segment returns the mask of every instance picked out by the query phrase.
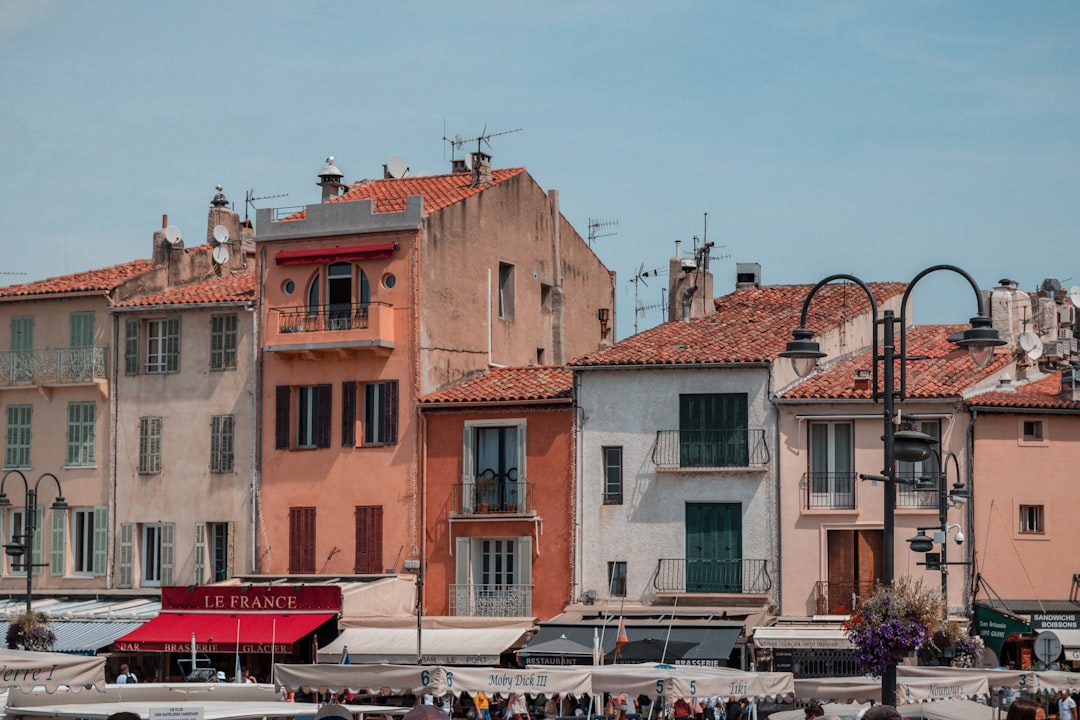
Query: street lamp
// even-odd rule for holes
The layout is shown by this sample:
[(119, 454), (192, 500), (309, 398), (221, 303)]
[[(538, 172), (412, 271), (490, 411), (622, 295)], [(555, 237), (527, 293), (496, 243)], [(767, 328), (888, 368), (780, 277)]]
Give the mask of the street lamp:
[(36, 528), (36, 513), (38, 490), (43, 479), (49, 478), (56, 484), (57, 496), (50, 508), (54, 511), (67, 510), (69, 507), (64, 498), (58, 478), (51, 473), (44, 473), (38, 478), (32, 487), (20, 470), (8, 470), (0, 481), (0, 508), (6, 508), (12, 504), (4, 489), (7, 478), (13, 474), (23, 481), (25, 492), (25, 515), (22, 535), (13, 535), (10, 542), (4, 545), (4, 552), (14, 559), (24, 557), (21, 567), (26, 571), (26, 614), (31, 613), (32, 597), (32, 584), (33, 568), (49, 565), (46, 563), (33, 563), (34, 539)]
[[(915, 489), (921, 491), (932, 491), (937, 494), (938, 508), (938, 527), (919, 527), (915, 536), (907, 539), (911, 550), (917, 553), (929, 553), (937, 545), (941, 546), (940, 554), (937, 559), (927, 556), (925, 562), (916, 563), (930, 570), (937, 569), (941, 572), (941, 592), (947, 603), (948, 595), (948, 565), (970, 565), (967, 561), (947, 561), (947, 543), (949, 532), (956, 528), (954, 539), (957, 544), (962, 544), (965, 540), (961, 524), (948, 524), (948, 508), (950, 504), (957, 506), (966, 501), (971, 495), (970, 490), (961, 482), (958, 456), (951, 451), (946, 454), (944, 463), (939, 463), (940, 470), (935, 476), (922, 478), (915, 484)], [(956, 471), (956, 481), (950, 490), (947, 485), (947, 472), (950, 459)], [(926, 531), (934, 531), (932, 536), (925, 535)]]
[[(936, 265), (920, 271), (908, 285), (902, 298), (900, 316), (896, 318), (893, 310), (884, 310), (879, 318), (878, 306), (871, 290), (862, 280), (850, 274), (834, 274), (818, 282), (807, 294), (802, 309), (799, 328), (793, 331), (793, 339), (779, 356), (789, 358), (796, 373), (802, 378), (812, 371), (818, 359), (827, 357), (813, 338), (815, 333), (806, 326), (811, 299), (820, 289), (833, 281), (842, 280), (857, 284), (867, 294), (874, 323), (872, 335), (873, 356), (872, 377), (872, 400), (883, 401), (884, 434), (884, 468), (880, 476), (860, 475), (862, 479), (884, 480), (883, 539), (883, 584), (892, 585), (894, 578), (894, 550), (896, 461), (917, 462), (929, 457), (933, 438), (913, 430), (897, 429), (902, 419), (895, 407), (895, 401), (906, 399), (907, 361), (906, 314), (909, 297), (915, 285), (926, 275), (937, 270), (948, 270), (959, 274), (969, 282), (976, 296), (978, 312), (970, 321), (971, 325), (955, 343), (968, 349), (973, 363), (981, 368), (990, 363), (995, 346), (1004, 345), (985, 310), (984, 301), (977, 283), (966, 271), (951, 265)], [(896, 705), (896, 675), (895, 662), (887, 666), (882, 678), (882, 702), (887, 705)], [(896, 352), (896, 328), (899, 324), (900, 350)], [(883, 382), (879, 388), (879, 362), (882, 366)], [(897, 361), (901, 369), (898, 380), (895, 373)], [(879, 325), (884, 333), (879, 347)]]

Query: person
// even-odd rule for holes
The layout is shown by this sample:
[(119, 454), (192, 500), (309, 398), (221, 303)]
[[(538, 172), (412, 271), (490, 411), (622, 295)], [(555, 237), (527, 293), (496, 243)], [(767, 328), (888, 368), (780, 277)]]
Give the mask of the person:
[(552, 720), (558, 716), (558, 709), (554, 697), (547, 697), (542, 708), (542, 715), (547, 720)]
[(1077, 720), (1077, 704), (1072, 698), (1068, 690), (1061, 690), (1061, 697), (1058, 702), (1058, 712), (1059, 720)]
[(862, 715), (862, 720), (903, 720), (901, 714), (892, 706), (878, 704), (871, 707)]
[(224, 671), (218, 670), (216, 674), (216, 682), (221, 683), (227, 682), (227, 677)]
[(685, 720), (691, 717), (692, 713), (689, 704), (682, 697), (676, 699), (673, 705), (673, 716), (678, 720)]
[(527, 701), (524, 693), (511, 693), (507, 699), (506, 708), (505, 720), (511, 719), (514, 720), (530, 720)]
[(742, 707), (734, 695), (730, 696), (725, 708), (725, 715), (728, 720), (740, 720), (742, 713)]
[(709, 695), (703, 700), (703, 720), (716, 720), (716, 715), (715, 711), (716, 705), (716, 700), (715, 696)]
[(1010, 706), (1005, 720), (1046, 720), (1046, 716), (1045, 712), (1041, 706), (1033, 700), (1025, 698), (1016, 698)]
[(804, 713), (806, 720), (811, 720), (812, 718), (816, 718), (824, 716), (824, 711), (822, 705), (817, 700), (811, 700), (804, 708)]
[(120, 673), (116, 680), (116, 684), (138, 683), (138, 680), (135, 674), (131, 672), (128, 664), (124, 663), (120, 667)]
[(141, 720), (141, 716), (137, 713), (128, 711), (118, 711), (108, 716), (106, 720)]
[(252, 676), (248, 668), (243, 668), (242, 673), (242, 679), (244, 683), (257, 683), (256, 679)]
[(490, 702), (484, 691), (478, 691), (473, 698), (474, 705), (479, 715), (479, 720), (491, 720), (490, 707)]

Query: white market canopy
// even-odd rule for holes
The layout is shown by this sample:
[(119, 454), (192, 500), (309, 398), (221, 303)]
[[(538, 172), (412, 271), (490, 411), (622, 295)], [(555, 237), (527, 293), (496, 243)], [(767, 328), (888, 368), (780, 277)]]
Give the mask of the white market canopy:
[(48, 692), (53, 692), (62, 687), (82, 689), (88, 686), (105, 687), (104, 657), (74, 655), (63, 653), (42, 652), (2, 649), (0, 653), (0, 688), (16, 688), (27, 690), (43, 688)]
[[(533, 626), (529, 624), (480, 628), (464, 627), (444, 627), (424, 628), (420, 636), (420, 648), (424, 664), (437, 665), (497, 665), (503, 652), (518, 645), (527, 631)], [(319, 663), (338, 663), (347, 647), (352, 663), (407, 664), (416, 662), (418, 646), (416, 626), (410, 627), (345, 627), (334, 641), (318, 649)]]

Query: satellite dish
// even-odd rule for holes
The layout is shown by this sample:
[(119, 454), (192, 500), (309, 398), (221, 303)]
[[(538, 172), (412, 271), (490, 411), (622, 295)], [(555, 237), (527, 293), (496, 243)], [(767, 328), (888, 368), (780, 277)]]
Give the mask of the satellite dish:
[(166, 239), (171, 245), (176, 246), (182, 242), (182, 235), (178, 226), (170, 225), (165, 228), (164, 234)]
[(219, 245), (227, 243), (229, 239), (229, 232), (225, 226), (219, 224), (214, 226), (212, 233), (212, 244)]
[(1036, 334), (1029, 332), (1022, 332), (1018, 338), (1018, 344), (1028, 358), (1032, 360), (1036, 360), (1043, 355), (1043, 347), (1039, 338)]
[(1074, 306), (1080, 307), (1080, 286), (1072, 286), (1068, 292), (1068, 296)]
[(467, 170), (472, 171), (474, 164), (474, 160), (473, 153), (467, 153), (464, 159), (464, 163)]
[(229, 253), (227, 248), (223, 245), (219, 245), (213, 248), (212, 254), (213, 260), (220, 265), (224, 265), (229, 260)]
[(387, 160), (386, 169), (391, 178), (403, 178), (408, 173), (409, 169), (407, 161), (403, 158), (399, 156), (392, 156)]

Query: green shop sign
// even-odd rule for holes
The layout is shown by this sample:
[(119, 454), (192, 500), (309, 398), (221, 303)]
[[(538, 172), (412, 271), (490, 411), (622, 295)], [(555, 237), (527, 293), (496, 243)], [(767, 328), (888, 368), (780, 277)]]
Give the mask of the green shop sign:
[(1014, 633), (1026, 633), (1031, 631), (1029, 624), (1016, 616), (977, 604), (974, 609), (974, 628), (976, 633), (982, 637), (986, 646), (993, 649), (1000, 658), (1004, 640)]

